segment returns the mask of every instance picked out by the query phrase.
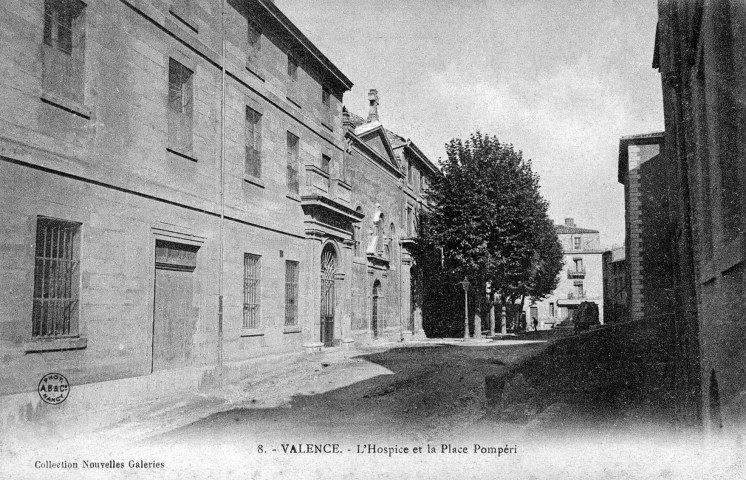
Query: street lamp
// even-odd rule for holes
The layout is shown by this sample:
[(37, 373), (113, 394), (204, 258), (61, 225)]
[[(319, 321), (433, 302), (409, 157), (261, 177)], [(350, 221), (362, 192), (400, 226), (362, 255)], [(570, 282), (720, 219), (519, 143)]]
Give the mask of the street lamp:
[(465, 325), (464, 335), (464, 339), (469, 339), (468, 311), (468, 288), (470, 283), (465, 276), (464, 281), (456, 283), (461, 285), (464, 289), (465, 301), (465, 320), (464, 327)]

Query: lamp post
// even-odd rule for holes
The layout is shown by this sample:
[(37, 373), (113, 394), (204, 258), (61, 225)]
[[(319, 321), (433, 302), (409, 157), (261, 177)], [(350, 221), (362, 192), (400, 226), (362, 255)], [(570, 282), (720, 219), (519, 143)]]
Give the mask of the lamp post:
[(486, 297), (489, 307), (489, 320), (490, 336), (494, 337), (496, 333), (495, 330), (495, 319), (494, 302), (491, 301), (491, 296), (492, 292), (491, 285), (491, 281), (486, 281)]
[(461, 285), (464, 289), (465, 301), (465, 319), (464, 328), (465, 326), (464, 335), (464, 339), (469, 339), (469, 333), (468, 310), (468, 288), (470, 283), (465, 276), (464, 281), (456, 283)]

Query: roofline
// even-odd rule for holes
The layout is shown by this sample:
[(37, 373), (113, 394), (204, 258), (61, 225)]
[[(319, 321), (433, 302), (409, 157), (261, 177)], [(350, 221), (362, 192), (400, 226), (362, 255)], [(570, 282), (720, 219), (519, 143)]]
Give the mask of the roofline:
[(409, 139), (407, 139), (405, 144), (396, 148), (407, 148), (411, 150), (420, 161), (426, 165), (430, 169), (432, 173), (438, 174), (441, 173), (440, 171), (418, 147)]
[(377, 151), (371, 147), (351, 130), (347, 130), (346, 135), (356, 142), (359, 150), (367, 152), (368, 156), (374, 158), (378, 163), (382, 164), (385, 169), (396, 174), (394, 175), (403, 179), (404, 173), (394, 166)]
[(628, 169), (628, 146), (633, 145), (642, 145), (661, 144), (664, 142), (665, 132), (655, 132), (651, 133), (624, 136), (620, 138), (619, 142), (618, 165), (618, 183), (623, 184), (624, 185)]
[[(345, 76), (338, 67), (331, 62), (300, 30), (271, 0), (253, 0), (260, 5), (283, 26), (300, 45), (324, 68), (335, 77), (335, 78), (345, 90), (350, 90), (353, 85), (350, 79)], [(251, 0), (242, 0), (246, 3)]]

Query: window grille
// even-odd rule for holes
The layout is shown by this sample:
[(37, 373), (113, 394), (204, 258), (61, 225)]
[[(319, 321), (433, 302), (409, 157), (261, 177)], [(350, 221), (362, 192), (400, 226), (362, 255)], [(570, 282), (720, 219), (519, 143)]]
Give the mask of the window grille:
[(78, 327), (77, 323), (78, 311), (79, 256), (77, 242), (80, 224), (46, 218), (37, 218), (35, 258), (32, 333), (32, 337), (59, 337), (78, 335)]
[(261, 175), (261, 125), (262, 115), (250, 108), (246, 106), (245, 133), (245, 139), (246, 161), (245, 168), (246, 174), (259, 178)]
[(299, 291), (298, 287), (299, 269), (299, 263), (295, 261), (291, 261), (287, 260), (285, 264), (285, 326), (298, 326), (298, 295)]
[(261, 273), (260, 256), (246, 253), (244, 256), (244, 297), (243, 320), (243, 328), (260, 328), (260, 294), (261, 296), (260, 281)]
[(287, 136), (287, 185), (289, 190), (295, 193), (299, 193), (299, 174), (298, 170), (299, 156), (299, 138), (288, 131)]

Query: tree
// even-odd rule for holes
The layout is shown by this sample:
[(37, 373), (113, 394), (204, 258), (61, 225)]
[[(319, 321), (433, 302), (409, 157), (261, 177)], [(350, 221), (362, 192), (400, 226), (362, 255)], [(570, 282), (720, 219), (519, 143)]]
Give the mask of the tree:
[(418, 242), (421, 251), (432, 251), (433, 247), (441, 248), (448, 274), (443, 274), (443, 280), (455, 282), (467, 276), (477, 292), (477, 300), (482, 298), (486, 281), (491, 283), (494, 294), (492, 302), (499, 301), (504, 306), (529, 297), (537, 299), (547, 295), (554, 289), (562, 263), (561, 247), (547, 214), (548, 204), (539, 191), (539, 177), (531, 170), (531, 162), (523, 159), (522, 152), (515, 150), (512, 145), (500, 143), (496, 137), (485, 136), (478, 132), (471, 135), (468, 140), (454, 139), (446, 145), (447, 159), (442, 165), (442, 175), (434, 179), (427, 193), (430, 209), (427, 219), (427, 228), (419, 233)]

